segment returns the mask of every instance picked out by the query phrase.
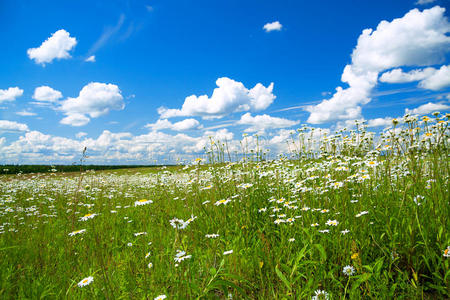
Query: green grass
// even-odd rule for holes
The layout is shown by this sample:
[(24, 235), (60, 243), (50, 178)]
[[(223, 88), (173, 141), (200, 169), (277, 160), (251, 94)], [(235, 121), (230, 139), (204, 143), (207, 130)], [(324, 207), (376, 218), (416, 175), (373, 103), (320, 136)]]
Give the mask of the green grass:
[[(164, 294), (170, 299), (227, 299), (310, 299), (319, 290), (325, 291), (329, 299), (441, 299), (450, 297), (450, 281), (449, 260), (443, 253), (450, 244), (448, 122), (428, 121), (416, 133), (417, 120), (409, 120), (401, 132), (388, 132), (377, 141), (363, 129), (334, 136), (322, 136), (313, 142), (307, 140), (314, 135), (302, 130), (289, 141), (291, 156), (268, 161), (254, 137), (245, 137), (242, 143), (244, 159), (234, 163), (226, 163), (227, 153), (223, 143), (214, 140), (206, 151), (209, 164), (202, 164), (198, 161), (185, 168), (177, 167), (91, 172), (68, 176), (50, 174), (27, 176), (8, 175), (0, 177), (0, 297), (4, 299), (68, 298), (73, 299), (151, 299)], [(193, 217), (184, 229), (172, 228), (170, 221), (177, 218), (185, 221)], [(177, 250), (185, 251), (188, 257), (178, 263), (174, 260)], [(93, 282), (83, 287), (77, 284), (87, 276), (93, 276)], [(344, 266), (352, 266), (355, 272), (350, 277), (343, 273)], [(142, 199), (152, 199), (152, 203), (135, 207), (135, 202)], [(79, 219), (90, 212), (98, 215), (85, 221)], [(85, 233), (69, 236), (72, 231), (86, 229)], [(206, 238), (205, 234), (219, 234), (217, 238)]]

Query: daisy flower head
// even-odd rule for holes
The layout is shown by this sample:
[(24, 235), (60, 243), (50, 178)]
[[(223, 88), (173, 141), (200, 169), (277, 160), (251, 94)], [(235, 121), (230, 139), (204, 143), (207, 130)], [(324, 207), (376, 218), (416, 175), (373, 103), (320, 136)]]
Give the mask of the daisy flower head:
[(233, 253), (233, 250), (230, 250), (223, 252), (223, 255), (228, 255)]
[(95, 217), (96, 216), (98, 215), (94, 213), (89, 213), (91, 214), (87, 214), (80, 218), (80, 221), (86, 221)]
[(219, 237), (219, 234), (213, 233), (215, 234), (206, 234), (205, 237), (208, 238), (215, 238)]
[(139, 206), (150, 204), (154, 202), (152, 200), (142, 199), (141, 200), (135, 201), (134, 204), (135, 208), (137, 206)]
[(67, 235), (72, 236), (84, 233), (85, 231), (86, 233), (86, 229), (80, 229), (82, 230), (77, 230), (72, 232)]
[(364, 215), (368, 214), (368, 211), (363, 211), (359, 213), (355, 216), (358, 217), (362, 217), (360, 216)]
[(225, 205), (229, 203), (230, 201), (231, 203), (231, 199), (221, 199), (223, 200), (216, 201), (214, 205), (217, 206), (221, 205)]
[(82, 280), (78, 283), (78, 287), (83, 287), (90, 284), (93, 280), (93, 278), (94, 277), (91, 276), (87, 277)]
[(354, 267), (349, 265), (348, 265), (344, 267), (343, 270), (344, 275), (349, 276), (353, 275), (355, 271)]
[(147, 266), (148, 266), (149, 270), (150, 269), (153, 267), (153, 263), (151, 262), (149, 262)]
[(327, 300), (329, 299), (329, 295), (326, 291), (318, 289), (318, 290), (315, 291), (315, 295), (312, 298), (312, 300), (326, 299)]
[(450, 246), (447, 247), (447, 248), (443, 250), (443, 256), (447, 258), (450, 257)]
[(162, 300), (167, 298), (167, 296), (163, 294), (164, 295), (160, 295), (154, 298), (154, 300)]
[(328, 220), (326, 223), (326, 225), (331, 226), (336, 226), (340, 223), (336, 220)]

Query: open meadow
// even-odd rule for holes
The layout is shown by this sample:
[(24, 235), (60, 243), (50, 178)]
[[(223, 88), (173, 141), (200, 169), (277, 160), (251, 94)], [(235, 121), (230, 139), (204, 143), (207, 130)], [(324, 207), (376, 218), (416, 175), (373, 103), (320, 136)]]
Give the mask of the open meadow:
[(325, 134), (305, 127), (293, 132), (287, 143), (291, 152), (273, 159), (260, 145), (258, 136), (243, 136), (241, 143), (242, 153), (228, 154), (226, 141), (211, 140), (203, 155), (194, 161), (179, 166), (68, 173), (1, 175), (0, 183), (0, 299), (97, 299), (394, 299), (442, 299), (450, 297), (450, 276), (449, 139), (448, 114), (420, 118), (407, 116), (394, 122), (392, 128), (376, 135), (369, 132), (360, 123), (355, 130)]

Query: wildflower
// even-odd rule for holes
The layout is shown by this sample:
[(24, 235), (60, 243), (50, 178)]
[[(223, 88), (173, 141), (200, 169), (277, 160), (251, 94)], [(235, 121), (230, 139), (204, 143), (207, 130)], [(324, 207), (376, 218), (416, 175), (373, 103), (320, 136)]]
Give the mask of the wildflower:
[(323, 209), (319, 211), (322, 213), (326, 213), (330, 211), (327, 209)]
[(326, 223), (326, 225), (331, 226), (336, 226), (340, 223), (336, 220), (328, 220)]
[(230, 250), (223, 252), (223, 255), (228, 255), (233, 253), (233, 250)]
[(295, 238), (291, 238), (287, 241), (292, 242), (296, 241), (295, 240)]
[(360, 216), (364, 215), (368, 214), (368, 211), (363, 211), (359, 213), (355, 216), (358, 217), (362, 217)]
[(318, 223), (314, 223), (310, 225), (312, 226), (310, 227), (316, 227), (320, 225)]
[(135, 235), (133, 236), (137, 236), (135, 237), (142, 235), (147, 235), (147, 232), (138, 232), (133, 234)]
[(265, 207), (264, 208), (260, 208), (258, 211), (259, 213), (264, 212), (268, 209)]
[(149, 270), (150, 269), (153, 267), (153, 263), (151, 262), (149, 262), (147, 266), (148, 266)]
[(443, 256), (446, 257), (450, 257), (450, 246), (447, 247), (447, 248), (443, 250)]
[(325, 230), (317, 230), (321, 233), (329, 233), (329, 230), (327, 229), (323, 229)]
[(156, 300), (162, 300), (167, 298), (167, 296), (165, 295), (160, 295), (155, 298), (153, 299)]
[(355, 260), (356, 259), (359, 257), (359, 253), (357, 252), (353, 254), (352, 253), (351, 259)]
[(312, 300), (327, 299), (329, 299), (329, 295), (326, 291), (318, 289), (318, 290), (315, 291), (315, 295), (312, 298)]
[(135, 201), (134, 204), (135, 208), (137, 206), (140, 206), (153, 203), (153, 201), (152, 200), (142, 199), (141, 200)]
[(151, 252), (148, 252), (145, 256), (145, 258), (148, 258), (151, 254)]
[(78, 287), (83, 287), (90, 284), (93, 281), (93, 277), (92, 276), (88, 276), (90, 277), (85, 278), (78, 283)]
[(80, 229), (82, 230), (77, 230), (72, 232), (67, 235), (72, 236), (79, 234), (83, 234), (82, 233), (86, 232), (86, 229)]
[(130, 243), (127, 243), (128, 248), (129, 247), (133, 246), (132, 245), (131, 241)]
[(184, 251), (177, 250), (177, 254), (175, 256), (174, 261), (178, 263), (186, 259), (189, 259), (193, 256), (191, 255), (186, 255), (186, 252)]
[(95, 217), (96, 216), (98, 215), (94, 213), (90, 214), (87, 214), (80, 218), (80, 221), (88, 221), (86, 220), (91, 219)]
[(349, 265), (348, 265), (344, 267), (343, 270), (344, 275), (349, 276), (353, 275), (355, 270), (354, 271), (354, 267)]
[(341, 231), (341, 234), (345, 235), (346, 234), (351, 231), (347, 230), (349, 229), (344, 229), (346, 230)]
[(223, 204), (224, 205), (229, 204), (227, 203), (231, 202), (231, 199), (221, 199), (223, 200), (216, 201), (214, 205), (218, 206)]
[(214, 234), (216, 233), (212, 234), (206, 234), (205, 237), (208, 238), (215, 238), (219, 237), (219, 234)]
[(284, 219), (277, 219), (273, 222), (278, 225), (278, 224), (286, 222)]

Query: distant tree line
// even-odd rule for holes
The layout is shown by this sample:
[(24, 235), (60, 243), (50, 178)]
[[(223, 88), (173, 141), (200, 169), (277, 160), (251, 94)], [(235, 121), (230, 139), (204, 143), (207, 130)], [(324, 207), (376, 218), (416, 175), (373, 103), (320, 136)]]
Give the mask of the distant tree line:
[(0, 174), (7, 174), (30, 173), (49, 173), (72, 172), (79, 172), (81, 168), (83, 171), (90, 170), (105, 170), (120, 169), (129, 168), (152, 167), (158, 167), (154, 165), (150, 166), (146, 165), (82, 165), (84, 166), (76, 165), (0, 165)]

